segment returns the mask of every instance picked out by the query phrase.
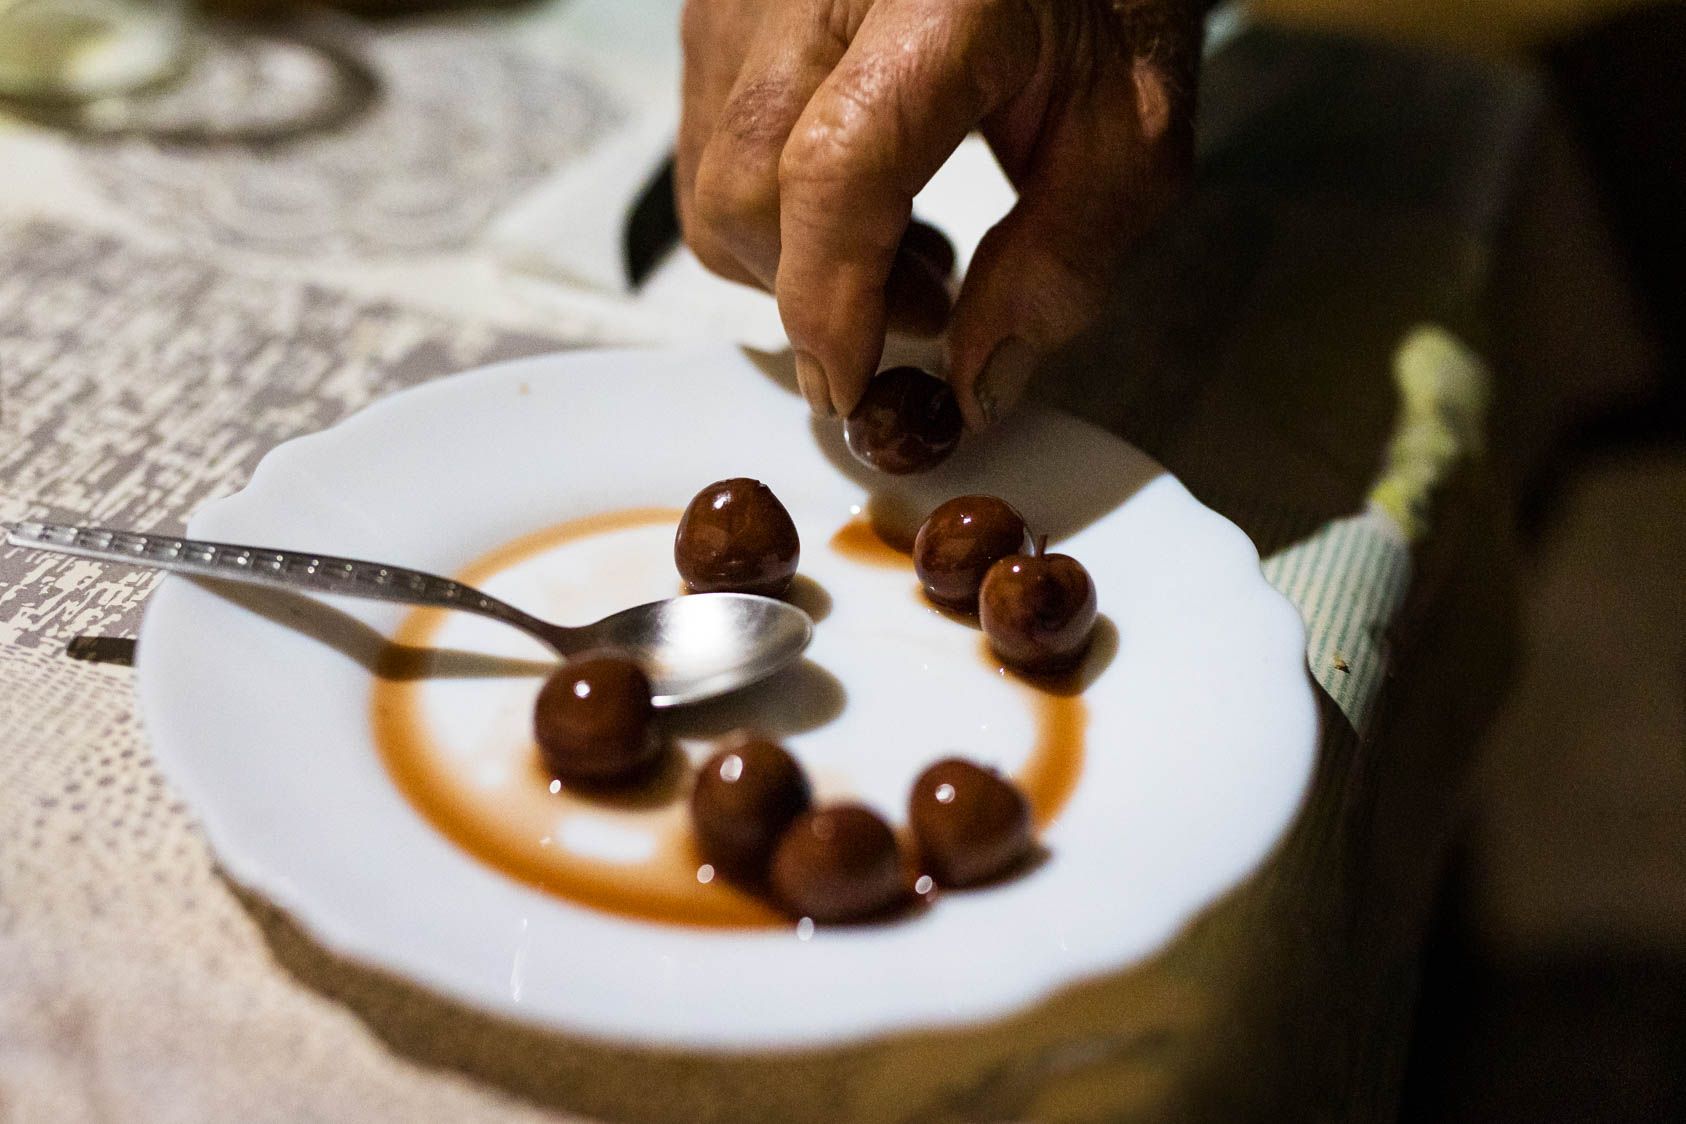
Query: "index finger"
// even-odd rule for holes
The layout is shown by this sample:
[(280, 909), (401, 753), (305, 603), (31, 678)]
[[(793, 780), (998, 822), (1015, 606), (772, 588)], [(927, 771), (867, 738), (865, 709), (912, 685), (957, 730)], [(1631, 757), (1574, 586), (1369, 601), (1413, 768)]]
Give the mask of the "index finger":
[(976, 124), (1028, 82), (1037, 57), (1038, 30), (1025, 5), (1008, 0), (881, 0), (868, 14), (842, 60), (814, 94), (792, 132), (779, 161), (781, 253), (774, 291), (800, 370), (826, 387), (836, 409), (845, 415), (855, 406), (882, 354), (886, 319), (885, 290), (916, 194)]

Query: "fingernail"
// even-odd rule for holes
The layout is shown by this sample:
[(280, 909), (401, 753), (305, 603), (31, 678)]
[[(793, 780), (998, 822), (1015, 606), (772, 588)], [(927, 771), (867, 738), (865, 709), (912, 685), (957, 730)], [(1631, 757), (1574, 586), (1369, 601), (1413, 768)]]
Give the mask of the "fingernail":
[(973, 394), (985, 425), (992, 425), (1009, 411), (1022, 395), (1035, 369), (1038, 354), (1027, 342), (1016, 337), (1009, 337), (998, 344), (986, 362), (974, 385)]
[(824, 369), (812, 354), (798, 349), (794, 356), (798, 384), (813, 413), (822, 417), (834, 417), (835, 412), (830, 399)]

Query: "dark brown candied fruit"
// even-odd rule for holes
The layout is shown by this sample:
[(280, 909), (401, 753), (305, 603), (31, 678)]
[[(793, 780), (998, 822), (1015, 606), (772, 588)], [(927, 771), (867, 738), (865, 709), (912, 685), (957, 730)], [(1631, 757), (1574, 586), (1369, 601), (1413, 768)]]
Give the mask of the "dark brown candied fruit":
[(810, 785), (799, 763), (782, 747), (764, 738), (746, 737), (712, 755), (701, 767), (691, 798), (692, 825), (701, 856), (725, 875), (742, 880), (757, 880), (763, 876), (780, 837), (793, 820), (810, 806)]
[(946, 382), (918, 368), (906, 366), (885, 370), (870, 381), (860, 401), (843, 425), (846, 442), (854, 456), (869, 466), (888, 474), (901, 475), (931, 470), (948, 457), (959, 443), (964, 426), (957, 399)]
[(1085, 567), (1065, 554), (1046, 554), (1039, 549), (1035, 555), (1003, 558), (988, 569), (979, 594), (979, 621), (995, 653), (1007, 663), (1023, 671), (1048, 673), (1065, 670), (1076, 664), (1087, 649), (1097, 614), (1096, 591)]
[(951, 609), (967, 612), (977, 609), (979, 591), (986, 572), (1000, 558), (1032, 551), (1032, 542), (1024, 519), (1010, 504), (992, 495), (971, 495), (954, 498), (937, 507), (920, 527), (913, 546), (913, 561), (918, 577), (931, 601)]
[(542, 761), (552, 776), (566, 783), (602, 786), (640, 778), (661, 755), (663, 743), (656, 723), (649, 679), (634, 661), (615, 653), (585, 655), (568, 661), (552, 675), (540, 691), (534, 710), (534, 731)]
[(939, 277), (948, 278), (953, 274), (957, 258), (955, 247), (945, 234), (938, 228), (914, 219), (908, 225), (901, 240), (900, 251), (919, 258)]
[(713, 483), (695, 496), (685, 511), (676, 532), (674, 551), (676, 567), (691, 592), (732, 592), (779, 596), (787, 590), (798, 567), (800, 542), (796, 528), (786, 508), (765, 484), (749, 478), (734, 478)]
[(806, 812), (793, 821), (780, 840), (771, 865), (771, 885), (778, 899), (794, 916), (810, 918), (817, 923), (835, 923), (862, 920), (885, 914), (906, 901), (906, 886), (896, 839), (889, 826), (872, 811), (860, 805), (843, 804)]
[(1024, 860), (1033, 843), (1030, 806), (1018, 787), (990, 770), (956, 757), (933, 764), (916, 779), (909, 798), (909, 825), (918, 846), (922, 869), (942, 887), (963, 887), (996, 878)]

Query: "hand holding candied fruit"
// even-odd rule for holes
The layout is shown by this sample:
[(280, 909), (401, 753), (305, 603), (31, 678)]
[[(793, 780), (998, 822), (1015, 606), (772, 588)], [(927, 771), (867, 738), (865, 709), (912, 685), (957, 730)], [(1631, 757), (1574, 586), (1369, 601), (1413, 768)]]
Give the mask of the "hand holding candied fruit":
[(958, 403), (948, 383), (918, 368), (907, 366), (885, 370), (870, 381), (857, 406), (844, 422), (845, 441), (853, 455), (868, 466), (894, 476), (928, 471), (948, 458), (960, 441), (964, 426)]
[(961, 887), (976, 884), (1006, 873), (1025, 859), (1033, 843), (1030, 807), (1022, 791), (992, 771), (962, 759), (950, 758), (930, 766), (916, 779), (909, 800), (909, 825), (918, 847), (922, 868), (942, 887)]
[(797, 570), (800, 550), (799, 536), (789, 513), (767, 485), (749, 478), (734, 478), (713, 483), (697, 494), (685, 510), (676, 534), (674, 551), (676, 568), (692, 593), (732, 592), (779, 596), (787, 590)]
[(1044, 553), (1045, 540), (1034, 555), (1007, 557), (991, 565), (980, 588), (979, 621), (996, 655), (1017, 669), (1032, 672), (1058, 672), (1076, 665), (1086, 651), (1097, 615), (1097, 601), (1093, 582), (1085, 568), (1069, 555)]
[(731, 878), (752, 881), (762, 878), (779, 839), (793, 819), (808, 809), (811, 797), (810, 786), (798, 762), (782, 746), (763, 738), (745, 737), (712, 755), (701, 767), (691, 799), (693, 828), (701, 857)]
[(534, 732), (542, 761), (552, 776), (566, 783), (604, 785), (638, 779), (659, 757), (664, 746), (656, 724), (649, 679), (635, 661), (617, 653), (601, 653), (572, 658), (554, 673), (540, 691), (534, 710)]
[(976, 611), (980, 587), (988, 569), (1002, 557), (1030, 553), (1033, 545), (1024, 519), (1011, 505), (992, 495), (971, 495), (954, 498), (937, 507), (919, 528), (913, 547), (913, 564), (927, 596), (940, 606), (964, 612)]

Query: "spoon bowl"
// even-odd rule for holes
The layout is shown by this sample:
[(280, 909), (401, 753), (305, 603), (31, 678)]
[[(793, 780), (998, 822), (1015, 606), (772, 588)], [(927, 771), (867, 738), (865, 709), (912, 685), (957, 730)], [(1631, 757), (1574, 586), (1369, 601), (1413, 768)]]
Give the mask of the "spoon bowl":
[(616, 613), (593, 625), (572, 632), (589, 635), (590, 646), (617, 649), (630, 655), (641, 664), (652, 682), (652, 701), (657, 708), (679, 706), (728, 693), (767, 677), (797, 659), (808, 646), (814, 629), (810, 617), (798, 607), (769, 597), (730, 593), (693, 594), (649, 603)]

